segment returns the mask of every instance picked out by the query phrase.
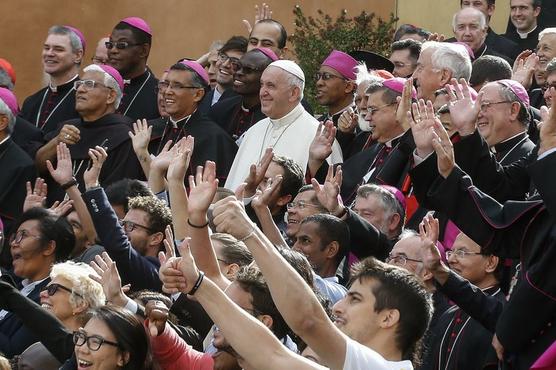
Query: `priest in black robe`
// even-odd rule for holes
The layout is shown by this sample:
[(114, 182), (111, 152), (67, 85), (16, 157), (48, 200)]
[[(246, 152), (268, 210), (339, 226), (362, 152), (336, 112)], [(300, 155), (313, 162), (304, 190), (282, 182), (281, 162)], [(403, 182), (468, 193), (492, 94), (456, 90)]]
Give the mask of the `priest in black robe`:
[(196, 62), (185, 60), (173, 65), (170, 69), (164, 83), (165, 110), (169, 117), (150, 121), (149, 124), (153, 126), (149, 152), (154, 155), (158, 155), (166, 143), (170, 140), (175, 143), (185, 136), (192, 135), (195, 140), (195, 146), (190, 162), (188, 174), (196, 174), (196, 166), (203, 166), (207, 160), (215, 161), (216, 165), (216, 172), (219, 179), (224, 180), (227, 176), (238, 148), (236, 144), (228, 134), (214, 122), (198, 111), (198, 105), (209, 88), (209, 80), (208, 75), (202, 66)]
[[(89, 149), (99, 146), (104, 147), (108, 154), (108, 158), (104, 164), (100, 176), (100, 182), (101, 186), (107, 186), (116, 181), (125, 178), (142, 178), (142, 170), (133, 149), (129, 133), (131, 129), (131, 120), (115, 112), (121, 97), (121, 90), (123, 86), (123, 80), (119, 74), (114, 68), (104, 65), (91, 65), (85, 68), (76, 92), (76, 110), (80, 113), (81, 117), (63, 124), (47, 138), (49, 142), (37, 152), (36, 163), (45, 174), (45, 160), (55, 161), (56, 155), (56, 145), (61, 142), (68, 144), (72, 158), (73, 174), (80, 188), (84, 191), (83, 173), (90, 165)], [(63, 190), (52, 181), (49, 181), (49, 201), (58, 200), (63, 197)]]
[(47, 38), (43, 46), (42, 56), (44, 72), (49, 75), (50, 80), (48, 85), (24, 100), (20, 114), (23, 118), (42, 130), (46, 134), (56, 129), (60, 122), (79, 117), (79, 115), (75, 109), (75, 96), (74, 83), (78, 78), (79, 69), (84, 55), (84, 45), (85, 41), (80, 31), (72, 27), (62, 26), (54, 26), (49, 29)]
[(124, 80), (123, 96), (117, 112), (130, 118), (134, 121), (138, 119), (153, 119), (159, 116), (156, 89), (158, 81), (153, 72), (147, 66), (147, 60), (150, 52), (152, 39), (152, 32), (149, 25), (142, 19), (137, 17), (128, 17), (119, 22), (114, 28), (106, 45), (109, 59), (107, 63), (119, 71)]
[(213, 105), (209, 112), (209, 116), (233, 138), (237, 142), (241, 137), (249, 128), (260, 120), (267, 117), (261, 111), (260, 98), (259, 94), (260, 88), (260, 78), (264, 70), (269, 64), (278, 59), (272, 50), (265, 48), (256, 48), (244, 54), (240, 60), (240, 65), (238, 70), (234, 74), (233, 90), (238, 95), (219, 101)]
[(16, 124), (17, 104), (16, 98), (11, 91), (5, 88), (0, 88), (0, 186), (0, 217), (4, 224), (4, 235), (8, 235), (11, 224), (22, 213), (24, 200), (26, 195), (26, 181), (32, 181), (36, 175), (36, 171), (33, 160), (12, 140), (11, 135)]

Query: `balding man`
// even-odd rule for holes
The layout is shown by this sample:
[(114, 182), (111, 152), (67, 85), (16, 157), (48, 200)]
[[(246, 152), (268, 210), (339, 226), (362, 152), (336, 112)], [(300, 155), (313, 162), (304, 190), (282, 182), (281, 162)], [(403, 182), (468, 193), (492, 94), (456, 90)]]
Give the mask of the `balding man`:
[[(258, 122), (246, 132), (235, 159), (226, 182), (226, 188), (234, 189), (243, 182), (249, 172), (250, 164), (259, 162), (267, 147), (273, 148), (275, 154), (291, 158), (305, 171), (309, 156), (309, 147), (318, 127), (318, 121), (304, 109), (300, 103), (303, 96), (305, 81), (305, 75), (299, 66), (291, 61), (279, 60), (270, 64), (262, 74), (260, 95), (261, 103), (261, 111), (268, 117)], [(333, 163), (338, 163), (342, 161), (341, 148), (335, 143), (329, 160)]]

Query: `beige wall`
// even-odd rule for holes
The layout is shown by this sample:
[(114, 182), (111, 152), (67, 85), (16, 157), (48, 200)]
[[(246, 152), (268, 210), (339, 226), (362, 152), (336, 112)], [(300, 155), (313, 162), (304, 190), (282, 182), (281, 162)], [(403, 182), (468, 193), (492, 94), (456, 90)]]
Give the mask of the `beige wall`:
[[(17, 79), (16, 93), (20, 102), (27, 96), (41, 87), (42, 73), (40, 53), (49, 26), (56, 24), (67, 24), (75, 26), (84, 32), (88, 44), (85, 61), (89, 65), (97, 40), (110, 33), (113, 26), (121, 19), (127, 16), (141, 16), (149, 22), (154, 33), (153, 46), (149, 63), (155, 74), (159, 75), (162, 70), (181, 57), (197, 57), (205, 51), (213, 40), (220, 39), (224, 40), (234, 34), (246, 34), (246, 30), (241, 21), (244, 17), (253, 21), (255, 1), (203, 0), (87, 0), (0, 0), (0, 14), (3, 14), (3, 23), (0, 35), (0, 56), (9, 60), (16, 67)], [(329, 0), (266, 0), (273, 10), (273, 17), (285, 25), (289, 33), (293, 32), (293, 8), (296, 3), (300, 4), (306, 14), (316, 14), (317, 9), (323, 9), (327, 14), (338, 15), (341, 8), (347, 8), (350, 14), (359, 14), (362, 9), (375, 12), (385, 18), (395, 9), (395, 0), (351, 0), (347, 1)]]
[[(459, 8), (460, 0), (396, 0), (397, 14), (399, 18), (399, 24), (408, 23), (420, 26), (431, 31), (442, 33), (449, 37), (453, 36), (451, 24), (453, 15)], [(497, 0), (495, 13), (491, 22), (491, 26), (497, 33), (501, 34), (505, 33), (509, 14), (509, 6), (510, 0)]]

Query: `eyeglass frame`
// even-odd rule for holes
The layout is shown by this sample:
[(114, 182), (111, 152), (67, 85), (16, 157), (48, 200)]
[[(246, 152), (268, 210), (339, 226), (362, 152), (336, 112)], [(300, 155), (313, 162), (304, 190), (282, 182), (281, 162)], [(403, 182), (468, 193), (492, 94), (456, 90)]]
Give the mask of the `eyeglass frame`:
[[(88, 349), (95, 352), (100, 349), (103, 344), (108, 344), (116, 347), (121, 349), (123, 347), (119, 343), (107, 340), (102, 337), (98, 335), (94, 335), (88, 336), (84, 330), (77, 330), (73, 332), (72, 340), (75, 346), (82, 347), (86, 342)], [(95, 339), (99, 340), (98, 347), (92, 348), (90, 343), (90, 339)], [(83, 340), (81, 344), (77, 344), (81, 341), (79, 340)]]
[(8, 245), (10, 245), (15, 242), (19, 246), (23, 240), (30, 237), (34, 238), (38, 240), (42, 240), (44, 236), (38, 236), (30, 234), (27, 234), (27, 230), (20, 230), (15, 233), (10, 235), (8, 239)]
[(401, 266), (405, 266), (407, 264), (407, 260), (408, 261), (419, 263), (423, 263), (423, 261), (421, 260), (413, 259), (406, 256), (406, 255), (401, 254), (399, 255), (393, 256), (389, 255), (386, 259), (386, 263), (390, 263), (390, 261), (397, 259), (399, 259), (401, 263), (402, 260), (404, 262), (397, 265)]
[(489, 109), (492, 105), (496, 105), (504, 103), (513, 103), (517, 101), (503, 100), (503, 101), (493, 102), (484, 102), (480, 104), (479, 110), (480, 112), (484, 112)]
[(293, 208), (305, 209), (306, 207), (310, 207), (323, 208), (319, 205), (311, 203), (307, 203), (303, 201), (293, 201), (286, 204), (287, 211)]
[(314, 77), (315, 82), (320, 80), (321, 78), (323, 81), (327, 81), (333, 78), (336, 78), (341, 79), (345, 81), (349, 81), (345, 77), (336, 75), (328, 72), (316, 72), (313, 77)]
[[(90, 91), (96, 87), (98, 85), (109, 89), (113, 89), (100, 82), (90, 79), (86, 79), (88, 80), (78, 80), (74, 81), (73, 86), (74, 90), (78, 90), (79, 87), (83, 86), (83, 87), (86, 91)], [(92, 87), (87, 86), (87, 84), (89, 84), (92, 83)]]
[(245, 74), (249, 74), (253, 73), (265, 71), (266, 67), (258, 67), (244, 66), (240, 61), (239, 63), (239, 68), (234, 72), (242, 71), (244, 75)]
[[(107, 41), (106, 43), (105, 41), (105, 47), (109, 50), (113, 49), (114, 47), (119, 50), (123, 50), (127, 49), (131, 47), (143, 45), (143, 43), (131, 43), (127, 41), (121, 41), (115, 42), (111, 41)], [(120, 45), (124, 44), (124, 46), (122, 47), (117, 46)]]
[(222, 64), (227, 63), (225, 62), (229, 61), (232, 68), (235, 71), (239, 70), (241, 66), (241, 63), (239, 58), (229, 56), (223, 52), (219, 52), (217, 55), (217, 60)]
[(369, 114), (372, 116), (377, 112), (386, 107), (391, 106), (396, 104), (398, 103), (392, 102), (394, 103), (385, 104), (378, 107), (372, 108), (367, 107), (367, 114)]
[(460, 250), (452, 251), (454, 250), (449, 250), (445, 252), (446, 258), (448, 259), (453, 255), (457, 258), (466, 258), (467, 256), (474, 255), (483, 255), (483, 253), (477, 252), (469, 252), (463, 249), (458, 249)]
[[(164, 81), (159, 81), (156, 87), (157, 91), (162, 91), (160, 90), (167, 91), (169, 88), (173, 91), (180, 91), (186, 89), (200, 89), (204, 88), (200, 86), (184, 85), (183, 85), (179, 83)], [(163, 90), (160, 86), (163, 86), (166, 85)]]
[(42, 291), (47, 291), (47, 293), (50, 297), (55, 295), (58, 290), (59, 289), (60, 289), (80, 297), (83, 298), (83, 296), (82, 295), (78, 293), (73, 291), (72, 289), (68, 288), (61, 284), (57, 283), (51, 283), (43, 288)]
[[(132, 221), (124, 220), (119, 220), (119, 225), (123, 228), (125, 232), (132, 232), (137, 228), (141, 228), (147, 231), (151, 234), (154, 234), (156, 231), (149, 227), (139, 224), (136, 223)], [(131, 229), (127, 230), (129, 228), (125, 225), (131, 225)]]

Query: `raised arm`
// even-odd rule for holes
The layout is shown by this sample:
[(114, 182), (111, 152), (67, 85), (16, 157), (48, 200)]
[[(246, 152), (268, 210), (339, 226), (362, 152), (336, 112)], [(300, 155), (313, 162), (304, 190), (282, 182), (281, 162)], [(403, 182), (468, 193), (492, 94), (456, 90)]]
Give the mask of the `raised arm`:
[(274, 301), (280, 312), (292, 330), (302, 338), (324, 361), (331, 369), (342, 369), (346, 353), (346, 338), (334, 325), (329, 319), (310, 287), (279, 253), (258, 228), (251, 223), (240, 202), (233, 197), (229, 197), (218, 202), (213, 213), (215, 217), (214, 221), (219, 232), (226, 232), (245, 242), (247, 246), (252, 253), (267, 282)]
[(139, 120), (133, 123), (133, 131), (129, 131), (129, 135), (131, 139), (134, 151), (140, 163), (142, 169), (147, 179), (149, 178), (151, 159), (150, 155), (148, 151), (148, 146), (151, 136), (152, 130), (152, 126), (149, 126), (146, 120), (145, 119)]
[(181, 240), (188, 236), (188, 231), (186, 222), (189, 218), (188, 213), (188, 199), (184, 182), (185, 180), (185, 174), (189, 166), (189, 163), (194, 145), (194, 137), (188, 136), (177, 143), (177, 149), (174, 156), (171, 158), (167, 173), (168, 189), (172, 214), (173, 225), (176, 239)]
[(258, 190), (255, 196), (252, 200), (251, 205), (260, 223), (262, 230), (265, 235), (273, 244), (285, 247), (289, 247), (275, 223), (269, 208), (269, 202), (279, 190), (283, 179), (281, 175), (277, 175), (274, 179), (270, 179), (269, 183), (266, 189), (263, 191)]

